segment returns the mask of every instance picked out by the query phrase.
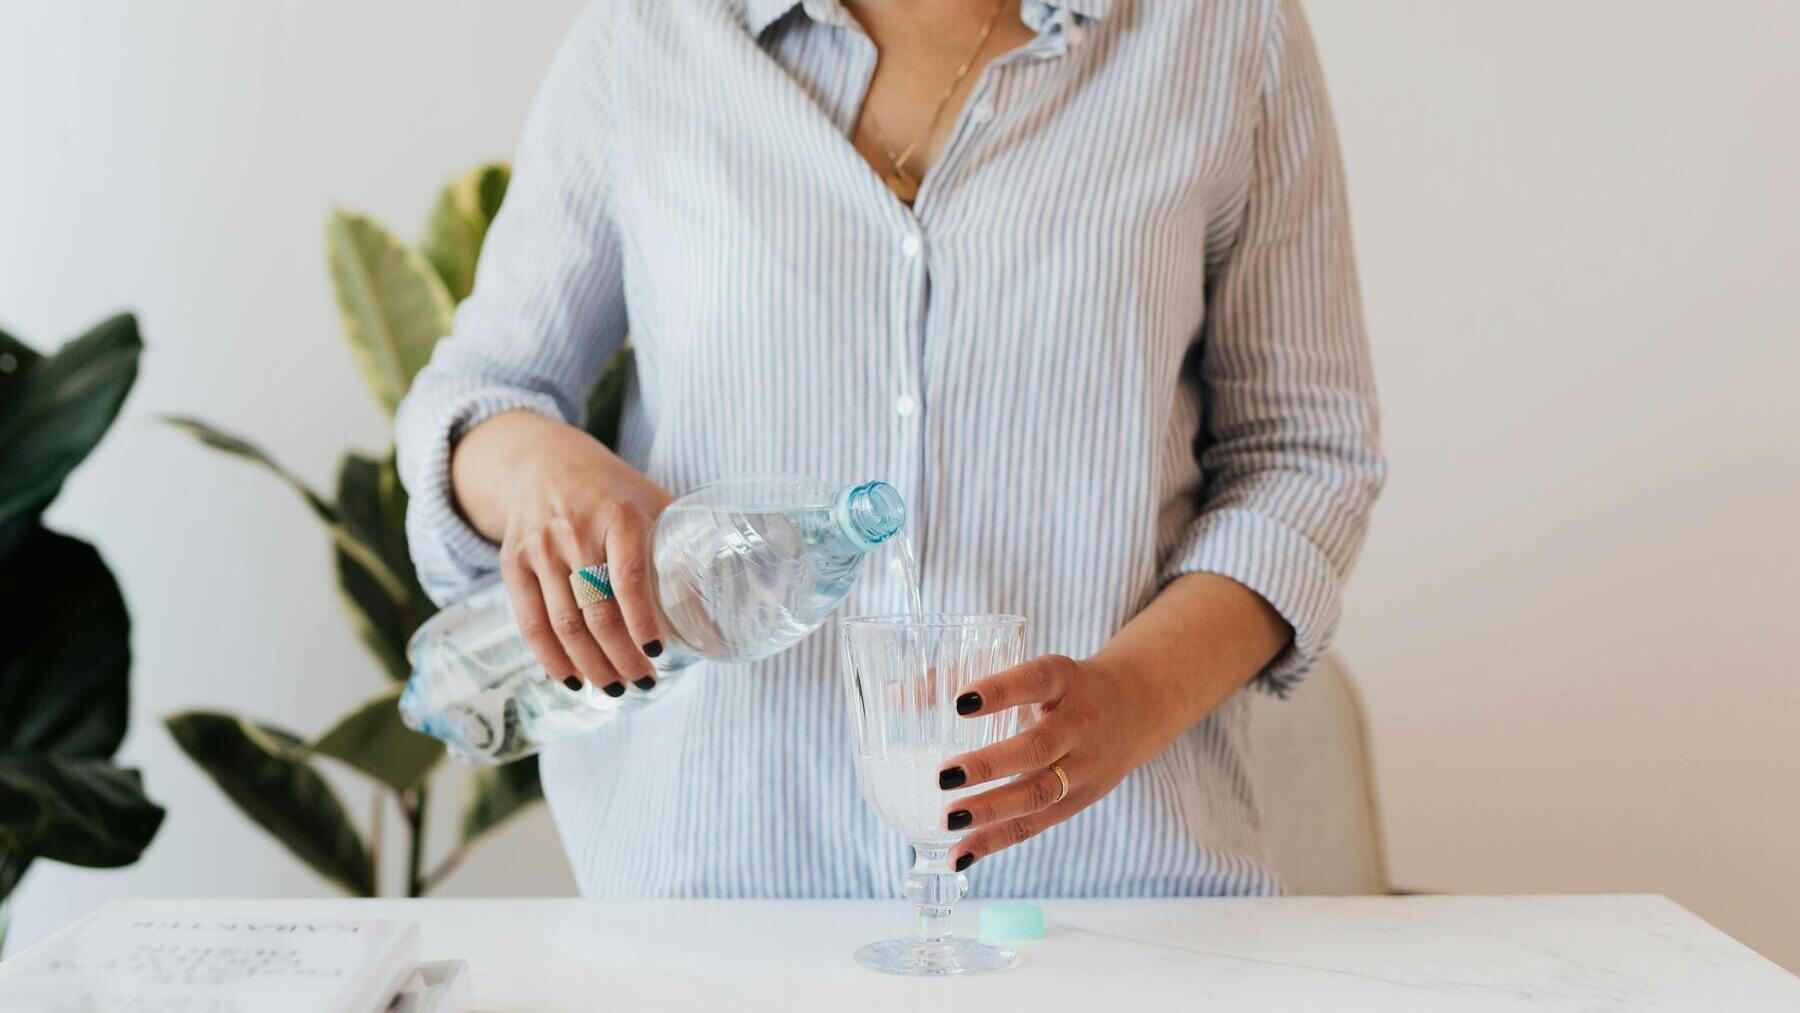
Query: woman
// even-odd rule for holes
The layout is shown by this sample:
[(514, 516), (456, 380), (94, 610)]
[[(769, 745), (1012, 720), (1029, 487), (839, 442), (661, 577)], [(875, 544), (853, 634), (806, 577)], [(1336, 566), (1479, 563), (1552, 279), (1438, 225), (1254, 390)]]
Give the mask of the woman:
[[(961, 706), (975, 715), (1033, 702), (1047, 715), (1032, 731), (945, 765), (943, 787), (1023, 777), (945, 808), (946, 826), (971, 829), (950, 856), (987, 895), (1267, 893), (1275, 890), (1246, 773), (1243, 685), (1291, 686), (1323, 649), (1383, 471), (1337, 152), (1314, 51), (1294, 0), (1063, 0), (599, 0), (583, 13), (550, 71), (526, 129), (511, 191), (487, 241), (476, 289), (404, 405), (398, 425), (413, 550), (429, 591), (442, 601), (501, 575), (535, 655), (552, 675), (619, 694), (650, 685), (661, 640), (644, 580), (646, 531), (674, 493), (725, 476), (774, 472), (894, 482), (906, 497), (931, 608), (1022, 613), (1034, 661), (984, 682)], [(832, 638), (818, 636), (757, 666), (702, 665), (656, 708), (543, 754), (544, 786), (584, 893), (611, 896), (890, 895), (905, 849), (857, 797)], [(588, 389), (629, 332), (637, 360), (617, 455), (576, 429)], [(578, 609), (569, 574), (605, 561), (618, 598)], [(877, 570), (848, 604), (850, 611), (900, 611), (898, 581)]]

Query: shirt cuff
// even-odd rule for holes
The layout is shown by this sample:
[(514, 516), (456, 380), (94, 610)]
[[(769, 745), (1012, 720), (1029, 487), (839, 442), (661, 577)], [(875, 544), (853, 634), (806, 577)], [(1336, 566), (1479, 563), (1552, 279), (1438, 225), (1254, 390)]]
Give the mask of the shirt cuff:
[(1164, 584), (1192, 571), (1214, 573), (1231, 578), (1261, 596), (1293, 627), (1292, 642), (1252, 680), (1252, 685), (1284, 698), (1321, 656), (1336, 628), (1341, 610), (1341, 577), (1329, 558), (1300, 532), (1264, 514), (1242, 509), (1222, 509), (1201, 514), (1194, 520), (1162, 569), (1161, 579)]
[[(553, 396), (516, 388), (489, 388), (471, 392), (450, 402), (431, 405), (403, 405), (399, 427), (403, 432), (401, 470), (409, 495), (406, 523), (409, 544), (422, 589), (440, 606), (460, 599), (493, 580), (499, 569), (499, 546), (471, 527), (457, 505), (450, 472), (451, 453), (462, 436), (480, 422), (503, 412), (525, 410), (558, 420), (564, 419)], [(416, 415), (407, 408), (421, 409)]]

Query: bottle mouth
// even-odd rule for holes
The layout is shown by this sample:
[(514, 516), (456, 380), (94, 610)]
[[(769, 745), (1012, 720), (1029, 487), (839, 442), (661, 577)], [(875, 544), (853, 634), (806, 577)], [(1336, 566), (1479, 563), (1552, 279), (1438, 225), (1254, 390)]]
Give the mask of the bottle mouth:
[(905, 521), (905, 507), (901, 496), (893, 486), (881, 481), (872, 481), (848, 489), (839, 500), (836, 511), (840, 526), (848, 536), (866, 548), (872, 548), (884, 542), (902, 529)]

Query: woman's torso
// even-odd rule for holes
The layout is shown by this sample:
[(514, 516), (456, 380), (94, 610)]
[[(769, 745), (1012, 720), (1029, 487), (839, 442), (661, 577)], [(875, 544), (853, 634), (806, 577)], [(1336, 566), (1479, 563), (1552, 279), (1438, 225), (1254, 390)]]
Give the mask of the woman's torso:
[[(1201, 393), (1182, 373), (1204, 319), (1209, 270), (1234, 237), (1245, 196), (1267, 6), (1262, 2), (1024, 4), (1038, 38), (984, 70), (912, 211), (897, 202), (846, 140), (876, 54), (831, 0), (792, 8), (762, 0), (624, 0), (611, 4), (607, 147), (636, 370), (621, 439), (624, 457), (675, 490), (729, 475), (779, 472), (894, 483), (906, 497), (931, 609), (1024, 614), (1028, 653), (1090, 654), (1156, 593), (1159, 564), (1195, 512)], [(544, 755), (544, 782), (584, 892), (603, 896), (890, 895), (906, 863), (903, 843), (869, 814), (856, 792), (831, 628), (784, 655), (753, 666), (697, 665), (658, 707)], [(1235, 698), (1078, 818), (983, 862), (971, 880), (977, 895), (1046, 895), (1270, 892), (1276, 886), (1262, 849), (1247, 775), (1244, 702)], [(879, 554), (845, 611), (899, 611), (899, 583)]]

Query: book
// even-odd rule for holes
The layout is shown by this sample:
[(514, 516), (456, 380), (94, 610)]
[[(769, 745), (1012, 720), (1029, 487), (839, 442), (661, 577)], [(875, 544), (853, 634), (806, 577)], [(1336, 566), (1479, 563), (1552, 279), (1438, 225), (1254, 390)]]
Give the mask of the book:
[(473, 1001), (472, 975), (465, 960), (420, 963), (388, 1008), (388, 1013), (468, 1013)]
[(0, 964), (0, 1005), (10, 1013), (324, 1013), (383, 1013), (416, 968), (420, 936), (416, 924), (382, 920), (239, 917), (209, 906), (203, 914), (180, 901), (130, 903), (112, 906)]

